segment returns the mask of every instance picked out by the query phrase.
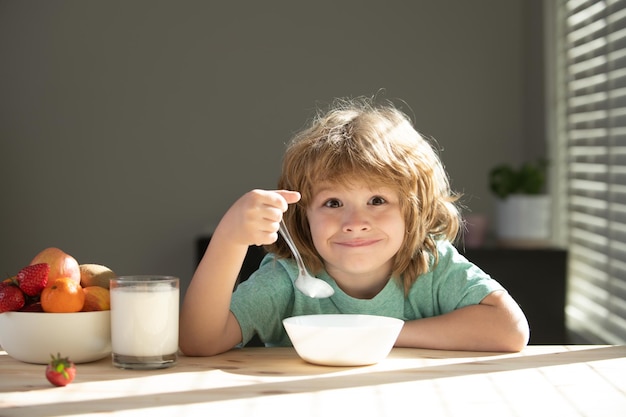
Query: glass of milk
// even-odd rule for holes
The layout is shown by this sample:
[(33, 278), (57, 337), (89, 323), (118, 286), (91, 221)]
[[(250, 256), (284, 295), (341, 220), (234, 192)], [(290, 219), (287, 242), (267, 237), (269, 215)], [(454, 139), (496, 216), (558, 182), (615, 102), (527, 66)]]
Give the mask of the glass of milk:
[(179, 279), (171, 276), (143, 275), (139, 276), (121, 276), (110, 280), (112, 359), (114, 366), (127, 369), (154, 369), (171, 367), (177, 362), (179, 323)]

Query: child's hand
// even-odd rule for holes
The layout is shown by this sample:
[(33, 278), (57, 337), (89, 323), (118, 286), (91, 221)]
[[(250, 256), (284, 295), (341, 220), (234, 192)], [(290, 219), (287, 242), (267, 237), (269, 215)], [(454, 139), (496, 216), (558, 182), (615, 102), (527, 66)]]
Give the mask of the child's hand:
[(288, 209), (288, 205), (300, 201), (300, 193), (295, 191), (279, 190), (274, 191), (257, 189), (247, 193), (234, 203), (223, 217), (214, 234), (219, 234), (223, 239), (227, 239), (233, 243), (248, 246), (270, 244), (277, 240), (279, 226), (283, 213)]

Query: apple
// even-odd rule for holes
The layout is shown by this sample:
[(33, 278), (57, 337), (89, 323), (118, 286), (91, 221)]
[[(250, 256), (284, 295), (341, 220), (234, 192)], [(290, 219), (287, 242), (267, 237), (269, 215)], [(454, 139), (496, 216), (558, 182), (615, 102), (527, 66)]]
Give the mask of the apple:
[(80, 284), (81, 275), (80, 272), (79, 264), (75, 258), (56, 247), (50, 247), (43, 250), (34, 257), (30, 264), (47, 263), (50, 265), (50, 269), (47, 287), (51, 287), (57, 278), (67, 277)]

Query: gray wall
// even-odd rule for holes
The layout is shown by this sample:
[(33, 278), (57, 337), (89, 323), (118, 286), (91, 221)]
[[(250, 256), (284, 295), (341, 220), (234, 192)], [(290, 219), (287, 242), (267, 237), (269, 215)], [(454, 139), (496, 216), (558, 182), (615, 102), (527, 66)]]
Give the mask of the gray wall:
[(538, 18), (523, 0), (337, 1), (298, 2), (120, 1), (3, 1), (0, 9), (0, 274), (13, 275), (44, 247), (57, 246), (75, 256), (80, 263), (104, 263), (120, 274), (146, 273), (175, 274), (187, 281), (195, 269), (194, 238), (217, 223), (228, 206), (249, 188), (274, 188), (285, 143), (309, 118), (315, 105), (339, 96), (373, 95), (382, 88), (386, 97), (406, 101), (420, 131), (438, 141), (454, 187), (466, 194), (465, 202), (473, 212), (491, 213), (493, 200), (487, 189), (487, 171), (498, 162), (517, 161), (543, 150), (541, 121), (536, 112), (543, 104), (537, 90), (537, 36), (529, 21)]

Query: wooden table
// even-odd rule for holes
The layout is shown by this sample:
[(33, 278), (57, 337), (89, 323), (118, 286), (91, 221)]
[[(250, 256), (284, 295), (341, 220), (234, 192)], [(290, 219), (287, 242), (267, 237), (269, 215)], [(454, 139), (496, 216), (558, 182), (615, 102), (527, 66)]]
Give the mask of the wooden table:
[(304, 363), (291, 348), (244, 348), (209, 358), (180, 357), (177, 365), (171, 369), (151, 371), (122, 370), (114, 368), (109, 359), (78, 365), (78, 376), (72, 384), (61, 388), (51, 386), (44, 377), (44, 365), (23, 364), (0, 351), (0, 416), (82, 416), (106, 413), (121, 416), (274, 416), (278, 415), (301, 416), (455, 416), (539, 417), (548, 416), (626, 416), (626, 346), (530, 346), (518, 354), (504, 354), (403, 349), (394, 349), (386, 360), (376, 365), (361, 367), (325, 367)]

